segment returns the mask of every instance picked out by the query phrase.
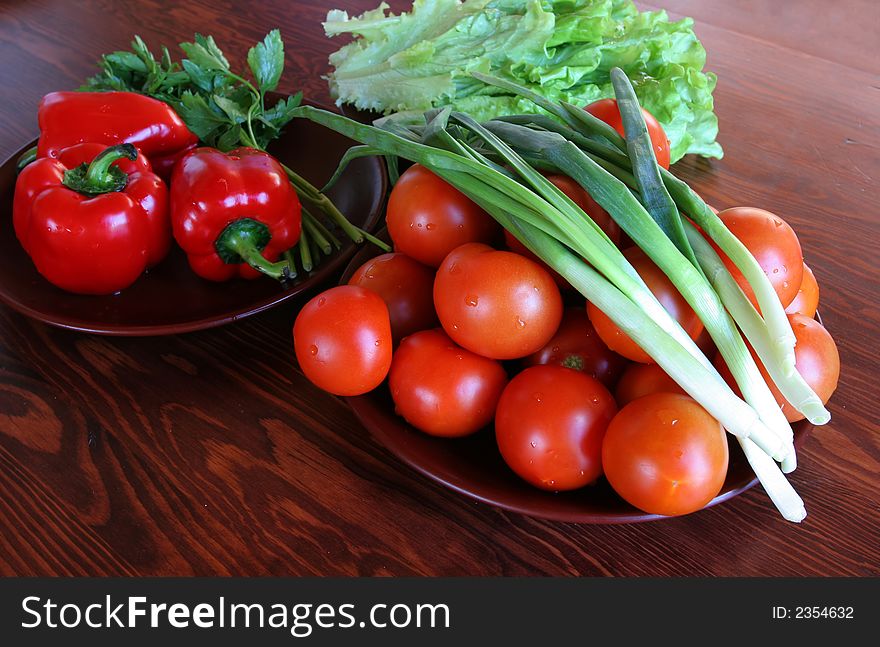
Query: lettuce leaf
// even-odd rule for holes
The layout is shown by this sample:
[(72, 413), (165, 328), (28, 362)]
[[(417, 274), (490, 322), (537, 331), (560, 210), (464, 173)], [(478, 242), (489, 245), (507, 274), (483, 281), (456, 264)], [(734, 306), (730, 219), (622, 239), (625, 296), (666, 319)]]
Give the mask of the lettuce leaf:
[(664, 11), (639, 12), (631, 0), (415, 0), (410, 13), (390, 14), (386, 3), (355, 18), (340, 10), (329, 11), (324, 27), (328, 36), (351, 34), (355, 38), (329, 57), (333, 69), (327, 79), (336, 102), (386, 114), (424, 110), (450, 104), (482, 121), (505, 114), (539, 112), (537, 106), (473, 79), (470, 71), (482, 71), (508, 78), (550, 98), (582, 105), (614, 95), (608, 71), (620, 66), (633, 82), (640, 101), (662, 124), (670, 140), (672, 162), (689, 153), (721, 158), (723, 152), (716, 140), (718, 125), (713, 110), (714, 74), (703, 71), (706, 56), (689, 17), (672, 23)]

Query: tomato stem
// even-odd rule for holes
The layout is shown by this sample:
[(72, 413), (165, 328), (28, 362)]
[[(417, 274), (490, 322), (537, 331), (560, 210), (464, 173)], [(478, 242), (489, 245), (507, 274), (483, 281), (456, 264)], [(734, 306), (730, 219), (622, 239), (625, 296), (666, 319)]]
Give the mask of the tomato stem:
[(584, 370), (584, 361), (582, 357), (574, 354), (569, 354), (562, 362), (562, 366), (572, 369), (580, 371)]

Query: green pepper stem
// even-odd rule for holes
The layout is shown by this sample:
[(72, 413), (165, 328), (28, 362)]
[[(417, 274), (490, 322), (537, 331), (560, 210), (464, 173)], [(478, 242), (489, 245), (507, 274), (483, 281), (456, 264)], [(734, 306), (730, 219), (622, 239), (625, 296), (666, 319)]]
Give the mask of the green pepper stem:
[(137, 149), (131, 144), (126, 143), (115, 146), (111, 146), (96, 156), (90, 164), (86, 173), (86, 179), (87, 183), (96, 185), (107, 184), (109, 180), (109, 170), (112, 164), (120, 159), (125, 158), (131, 160), (135, 160), (138, 154)]
[(288, 264), (285, 260), (273, 263), (267, 260), (262, 253), (254, 248), (243, 247), (237, 250), (242, 260), (255, 269), (264, 274), (280, 281), (287, 281), (293, 278)]
[(65, 186), (82, 194), (92, 196), (108, 193), (122, 191), (126, 186), (128, 179), (128, 175), (117, 167), (111, 166), (117, 161), (123, 158), (135, 161), (138, 155), (137, 149), (131, 144), (127, 143), (109, 147), (96, 156), (89, 165), (83, 164), (73, 169), (67, 170), (62, 181)]
[(290, 281), (293, 277), (289, 264), (285, 261), (271, 262), (263, 256), (262, 251), (271, 239), (271, 234), (267, 225), (251, 218), (242, 218), (227, 225), (215, 241), (215, 246), (218, 256), (226, 263), (231, 264), (246, 263), (258, 271), (279, 281)]

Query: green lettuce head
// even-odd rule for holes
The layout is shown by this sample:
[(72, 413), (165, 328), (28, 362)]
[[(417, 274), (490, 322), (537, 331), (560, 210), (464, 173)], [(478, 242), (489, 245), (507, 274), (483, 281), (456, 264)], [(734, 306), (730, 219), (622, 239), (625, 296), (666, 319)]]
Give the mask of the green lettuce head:
[(451, 105), (481, 120), (511, 114), (540, 112), (536, 105), (472, 78), (470, 72), (480, 71), (509, 79), (549, 98), (582, 105), (614, 96), (608, 71), (620, 66), (632, 80), (641, 104), (660, 121), (670, 141), (672, 162), (689, 153), (721, 158), (723, 152), (716, 140), (718, 125), (713, 110), (714, 75), (703, 71), (706, 55), (689, 18), (671, 23), (665, 12), (639, 12), (630, 0), (416, 0), (410, 13), (390, 15), (386, 3), (353, 19), (342, 11), (330, 11), (324, 25), (327, 35), (352, 34), (356, 38), (329, 57), (333, 70), (327, 78), (336, 101), (387, 114)]

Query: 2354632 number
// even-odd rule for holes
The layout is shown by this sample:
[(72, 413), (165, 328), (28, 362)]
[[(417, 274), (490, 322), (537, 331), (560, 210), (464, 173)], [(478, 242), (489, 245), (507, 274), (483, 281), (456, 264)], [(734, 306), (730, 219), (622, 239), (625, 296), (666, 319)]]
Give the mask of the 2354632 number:
[(853, 619), (854, 607), (835, 606), (795, 606), (794, 619)]

